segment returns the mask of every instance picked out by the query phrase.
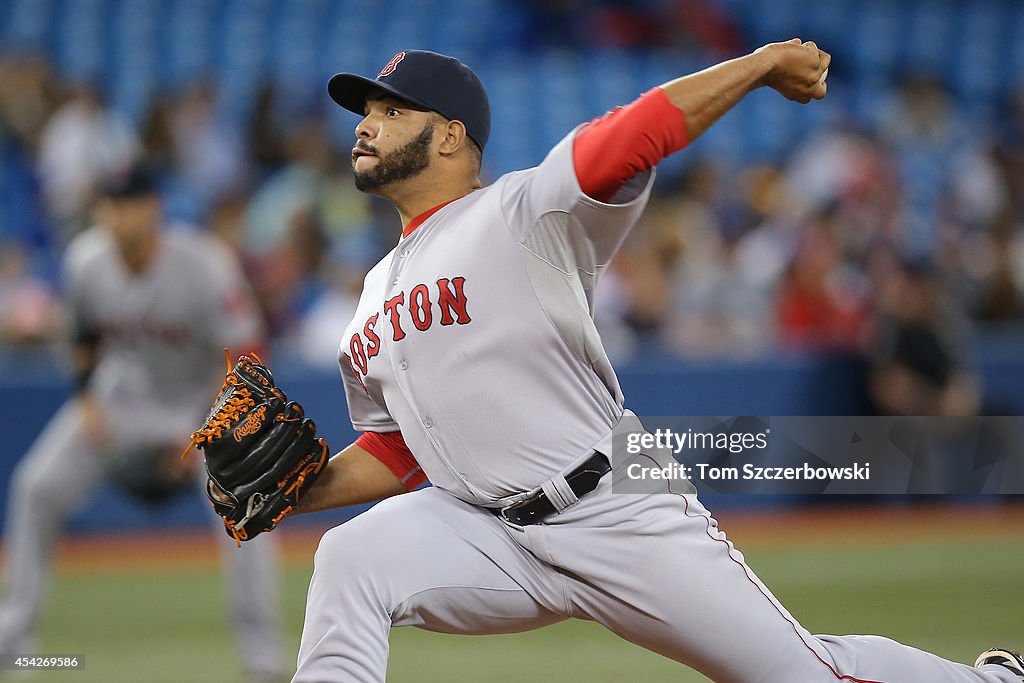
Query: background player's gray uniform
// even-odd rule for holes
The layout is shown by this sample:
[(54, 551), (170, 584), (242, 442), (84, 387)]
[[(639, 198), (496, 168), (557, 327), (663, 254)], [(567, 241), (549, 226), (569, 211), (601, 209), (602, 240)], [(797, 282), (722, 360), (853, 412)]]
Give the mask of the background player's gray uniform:
[[(80, 234), (68, 247), (63, 268), (72, 328), (94, 330), (99, 334), (98, 362), (87, 389), (102, 402), (110, 439), (98, 448), (85, 435), (81, 411), (73, 398), (65, 404), (46, 426), (14, 473), (5, 533), (5, 595), (0, 612), (0, 652), (31, 652), (42, 592), (49, 573), (51, 547), (64, 520), (80, 506), (122, 454), (154, 448), (184, 447), (189, 433), (202, 423), (224, 372), (223, 350), (261, 339), (261, 325), (251, 294), (235, 258), (221, 242), (210, 236), (186, 232), (163, 231), (154, 261), (140, 274), (131, 273), (123, 263), (111, 235), (97, 227)], [(222, 545), (232, 593), (233, 616), (247, 670), (257, 674), (282, 672), (283, 652), (278, 621), (276, 556), (273, 539), (266, 536), (237, 548), (224, 532), (220, 518), (207, 506)]]
[[(572, 166), (571, 134), (535, 169), (509, 175), (440, 209), (406, 238), (368, 274), (357, 313), (342, 342), (342, 368), (353, 424), (359, 430), (388, 431), (398, 428), (434, 487), (390, 498), (325, 535), (316, 554), (295, 682), (375, 682), (385, 680), (389, 628), (406, 624), (443, 632), (474, 634), (527, 630), (570, 617), (596, 620), (623, 637), (700, 670), (714, 680), (735, 683), (833, 683), (1016, 682), (1007, 669), (982, 671), (874, 636), (813, 637), (775, 599), (746, 564), (690, 489), (663, 495), (611, 494), (612, 475), (604, 477), (596, 490), (577, 501), (562, 475), (597, 451), (610, 454), (611, 429), (620, 421), (633, 422), (591, 320), (594, 285), (647, 202), (649, 175), (633, 178), (610, 206), (583, 195)], [(539, 486), (562, 511), (535, 525), (520, 528), (487, 511)], [(457, 672), (454, 679), (473, 679), (473, 672)]]

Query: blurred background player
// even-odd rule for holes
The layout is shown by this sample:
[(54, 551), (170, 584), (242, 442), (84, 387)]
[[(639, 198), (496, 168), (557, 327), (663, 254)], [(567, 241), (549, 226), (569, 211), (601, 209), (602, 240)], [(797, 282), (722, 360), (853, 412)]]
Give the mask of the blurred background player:
[[(96, 226), (79, 234), (68, 246), (63, 269), (73, 351), (75, 393), (46, 426), (16, 470), (11, 482), (4, 540), (6, 590), (0, 609), (0, 653), (32, 653), (42, 595), (49, 575), (51, 550), (63, 523), (82, 504), (105, 476), (123, 484), (135, 496), (154, 503), (165, 500), (194, 480), (193, 462), (180, 459), (184, 438), (202, 421), (223, 371), (223, 348), (240, 352), (258, 347), (263, 329), (250, 290), (232, 253), (214, 236), (164, 229), (160, 198), (153, 177), (140, 166), (112, 177), (95, 208)], [(275, 552), (264, 538), (237, 550), (210, 511), (230, 569), (232, 609), (248, 680), (281, 680), (283, 667), (277, 608)]]
[(958, 318), (943, 299), (937, 275), (929, 265), (909, 261), (899, 265), (886, 296), (881, 303), (885, 314), (879, 324), (869, 377), (871, 396), (881, 413), (892, 415), (929, 415), (940, 416), (977, 415), (979, 408), (978, 381), (969, 367), (964, 342), (964, 321)]

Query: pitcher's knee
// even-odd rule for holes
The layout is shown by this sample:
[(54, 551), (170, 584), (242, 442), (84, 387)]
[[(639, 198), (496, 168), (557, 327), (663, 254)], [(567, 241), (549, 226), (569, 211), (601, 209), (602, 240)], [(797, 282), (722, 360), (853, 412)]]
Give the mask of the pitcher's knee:
[(388, 499), (366, 513), (327, 531), (322, 537), (314, 558), (314, 585), (330, 591), (336, 595), (340, 592), (350, 595), (357, 592), (381, 604), (389, 611), (413, 593), (429, 585), (432, 574), (428, 569), (436, 564), (437, 546), (425, 527), (430, 522), (421, 514), (410, 514), (403, 501)]
[(432, 532), (434, 528), (428, 511), (416, 506), (415, 494), (407, 494), (385, 499), (366, 512), (326, 532), (320, 542), (317, 552), (317, 560), (355, 572), (374, 571), (380, 570), (390, 574), (399, 572), (408, 565), (410, 555), (433, 552)]
[(353, 573), (358, 573), (369, 553), (359, 551), (355, 545), (357, 541), (356, 535), (349, 532), (344, 523), (325, 532), (320, 541), (314, 556), (314, 563), (316, 570), (322, 568), (326, 571), (338, 572), (337, 576), (349, 576)]
[(389, 621), (394, 601), (391, 596), (393, 585), (391, 578), (395, 567), (388, 568), (378, 561), (374, 546), (363, 544), (367, 539), (358, 533), (353, 533), (342, 525), (324, 533), (314, 557), (314, 569), (309, 588), (309, 602), (318, 604), (324, 609), (345, 615), (362, 614), (377, 614), (383, 622)]
[(314, 557), (314, 570), (339, 581), (353, 585), (366, 581), (372, 581), (382, 576), (395, 572), (396, 568), (387, 557), (383, 556), (390, 541), (386, 533), (369, 533), (359, 524), (354, 524), (359, 518), (328, 530), (322, 537)]

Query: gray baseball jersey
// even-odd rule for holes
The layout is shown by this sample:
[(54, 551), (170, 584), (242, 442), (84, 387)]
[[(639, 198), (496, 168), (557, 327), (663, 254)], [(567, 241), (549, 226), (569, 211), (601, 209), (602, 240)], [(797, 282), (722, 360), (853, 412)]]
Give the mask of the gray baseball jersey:
[[(353, 424), (360, 431), (400, 431), (434, 486), (384, 500), (367, 512), (325, 533), (317, 550), (294, 683), (333, 681), (380, 683), (386, 677), (390, 627), (408, 625), (449, 633), (480, 634), (529, 630), (568, 618), (592, 619), (627, 639), (727, 683), (921, 683), (1009, 683), (1017, 677), (999, 666), (972, 668), (875, 636), (813, 636), (793, 618), (753, 573), (690, 488), (670, 489), (663, 495), (612, 494), (612, 475), (603, 477), (593, 491), (578, 498), (566, 484), (565, 473), (596, 451), (608, 454), (611, 428), (620, 421), (642, 428), (627, 409), (591, 319), (595, 283), (646, 203), (651, 180), (646, 173), (627, 183), (609, 205), (590, 199), (578, 187), (569, 135), (537, 168), (512, 174), (411, 222), (398, 246), (368, 274), (358, 311), (341, 344), (341, 366)], [(484, 508), (541, 489), (558, 511), (534, 524), (519, 526)]]
[[(261, 322), (237, 260), (218, 239), (205, 234), (164, 231), (155, 260), (141, 274), (130, 273), (123, 263), (110, 234), (95, 227), (78, 236), (68, 247), (64, 267), (68, 306), (73, 328), (99, 334), (99, 359), (89, 387), (104, 405), (109, 440), (101, 445), (92, 443), (76, 400), (68, 401), (45, 427), (14, 472), (4, 538), (5, 595), (0, 607), (0, 653), (31, 653), (54, 540), (64, 520), (78, 508), (123, 455), (140, 446), (176, 444), (183, 448), (189, 433), (201, 423), (225, 369), (222, 350), (260, 341)], [(237, 550), (224, 533), (220, 518), (206, 505), (212, 529), (219, 539), (230, 580), (232, 614), (248, 676), (280, 676), (284, 668), (280, 630), (274, 538), (259, 538)]]
[(622, 394), (591, 317), (596, 282), (647, 201), (653, 172), (635, 178), (622, 189), (615, 205), (601, 204), (581, 193), (572, 168), (572, 135), (556, 147), (538, 168), (512, 174), (441, 208), (424, 220), (369, 272), (355, 316), (343, 338), (339, 356), (352, 423), (359, 431), (392, 431), (400, 427), (406, 442), (431, 483), (468, 502), (484, 504), (530, 489), (560, 471), (604, 436), (622, 416)]
[(207, 234), (168, 230), (162, 234), (155, 261), (140, 274), (131, 273), (122, 262), (112, 237), (102, 228), (93, 228), (78, 236), (68, 247), (64, 267), (68, 306), (73, 328), (92, 330), (101, 340), (99, 360), (90, 388), (107, 400), (125, 401), (135, 398), (149, 403), (161, 400), (186, 404), (210, 404), (211, 381), (222, 374), (223, 350), (258, 341), (262, 332), (259, 316), (236, 258), (219, 239)]

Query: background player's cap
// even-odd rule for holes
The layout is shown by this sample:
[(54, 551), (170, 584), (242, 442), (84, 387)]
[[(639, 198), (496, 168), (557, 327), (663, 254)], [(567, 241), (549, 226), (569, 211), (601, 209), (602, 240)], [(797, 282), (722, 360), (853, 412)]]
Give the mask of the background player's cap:
[(108, 176), (102, 186), (102, 196), (112, 199), (139, 197), (158, 193), (158, 186), (154, 174), (144, 165), (139, 164), (125, 168)]
[(375, 80), (349, 73), (336, 74), (329, 80), (328, 91), (334, 102), (353, 112), (363, 116), (366, 96), (374, 91), (382, 91), (438, 113), (448, 119), (461, 121), (466, 127), (468, 136), (483, 150), (489, 137), (490, 123), (490, 109), (487, 94), (480, 80), (470, 68), (455, 58), (428, 51), (412, 50), (396, 54), (381, 71)]

